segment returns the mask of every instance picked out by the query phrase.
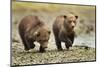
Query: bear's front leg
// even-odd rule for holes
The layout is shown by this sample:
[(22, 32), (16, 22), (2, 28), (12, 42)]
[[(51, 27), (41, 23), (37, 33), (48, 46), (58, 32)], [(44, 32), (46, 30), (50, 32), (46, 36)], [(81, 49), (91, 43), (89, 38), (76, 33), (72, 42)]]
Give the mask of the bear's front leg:
[(39, 52), (44, 53), (42, 52), (46, 52), (45, 49), (45, 47), (44, 49), (41, 45), (39, 51)]
[(66, 38), (65, 45), (67, 49), (68, 51), (70, 46), (71, 48), (72, 46), (72, 41), (68, 38)]
[(28, 40), (28, 41), (30, 49), (33, 49), (35, 46), (34, 41), (31, 39)]
[(58, 51), (59, 51), (63, 50), (61, 44), (61, 42), (58, 37), (55, 37), (56, 44)]
[(24, 37), (23, 35), (22, 40), (22, 41), (24, 45), (24, 50), (28, 51), (30, 48), (28, 41), (25, 35)]

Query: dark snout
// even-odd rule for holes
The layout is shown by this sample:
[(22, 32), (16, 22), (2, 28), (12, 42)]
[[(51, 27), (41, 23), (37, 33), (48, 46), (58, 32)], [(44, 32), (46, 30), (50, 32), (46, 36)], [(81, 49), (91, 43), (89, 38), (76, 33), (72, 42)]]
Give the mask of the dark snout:
[(48, 42), (40, 42), (40, 52), (45, 52), (45, 50), (48, 46)]
[(74, 27), (76, 26), (72, 26), (72, 30)]
[(75, 23), (72, 22), (71, 24), (72, 30), (75, 26)]

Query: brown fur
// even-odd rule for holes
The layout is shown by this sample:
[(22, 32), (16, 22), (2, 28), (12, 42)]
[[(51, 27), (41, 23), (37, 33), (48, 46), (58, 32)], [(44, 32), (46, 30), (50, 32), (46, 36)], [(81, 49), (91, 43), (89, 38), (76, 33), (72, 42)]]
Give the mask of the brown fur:
[(79, 17), (72, 14), (70, 14), (66, 15), (58, 16), (55, 21), (53, 25), (53, 32), (55, 37), (56, 45), (58, 49), (58, 50), (62, 50), (61, 43), (61, 42), (65, 42), (66, 49), (67, 47), (69, 49), (70, 46), (72, 46), (74, 39), (74, 34), (75, 36), (74, 30), (75, 25), (76, 27), (77, 18)]
[(25, 50), (28, 50), (34, 48), (35, 46), (34, 42), (36, 41), (40, 43), (40, 52), (44, 52), (45, 50), (46, 47), (47, 49), (48, 39), (49, 41), (50, 32), (48, 28), (49, 27), (45, 27), (47, 26), (41, 21), (39, 19), (37, 16), (30, 15), (25, 17), (24, 17), (21, 21), (19, 25), (19, 33), (21, 38), (24, 45)]

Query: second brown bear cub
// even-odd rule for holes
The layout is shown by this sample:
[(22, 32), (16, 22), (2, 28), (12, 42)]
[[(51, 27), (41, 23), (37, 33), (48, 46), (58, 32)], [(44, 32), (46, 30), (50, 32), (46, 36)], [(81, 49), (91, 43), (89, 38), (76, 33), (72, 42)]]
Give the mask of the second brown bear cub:
[(55, 37), (56, 45), (58, 50), (62, 50), (61, 43), (61, 42), (65, 42), (65, 45), (68, 50), (70, 46), (71, 47), (74, 41), (75, 32), (74, 31), (74, 27), (75, 27), (77, 22), (78, 16), (76, 16), (72, 14), (69, 14), (67, 15), (58, 16), (55, 21), (53, 25), (53, 32)]
[(37, 16), (30, 15), (25, 17), (21, 20), (21, 21), (19, 25), (19, 33), (21, 38), (24, 45), (24, 49), (27, 50), (34, 48), (35, 46), (34, 42), (36, 41), (40, 43), (40, 52), (44, 52), (45, 50), (46, 47), (47, 49), (48, 42), (50, 35), (50, 31), (46, 25), (41, 21), (39, 19)]

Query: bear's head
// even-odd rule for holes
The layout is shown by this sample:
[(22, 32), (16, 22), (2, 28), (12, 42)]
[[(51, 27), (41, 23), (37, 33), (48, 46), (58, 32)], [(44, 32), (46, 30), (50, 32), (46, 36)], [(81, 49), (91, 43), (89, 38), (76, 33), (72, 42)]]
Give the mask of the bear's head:
[(64, 22), (64, 25), (68, 30), (73, 31), (75, 26), (76, 26), (77, 20), (78, 18), (79, 17), (72, 14), (69, 14), (63, 17), (65, 18)]
[(47, 48), (48, 43), (50, 36), (51, 31), (46, 27), (43, 26), (41, 27), (36, 31), (34, 32), (35, 40), (41, 44), (39, 45), (43, 48)]

